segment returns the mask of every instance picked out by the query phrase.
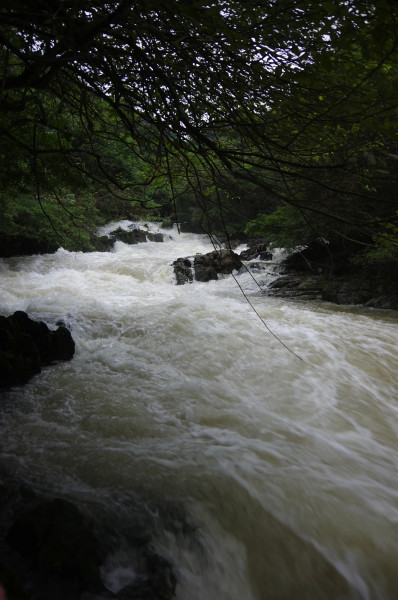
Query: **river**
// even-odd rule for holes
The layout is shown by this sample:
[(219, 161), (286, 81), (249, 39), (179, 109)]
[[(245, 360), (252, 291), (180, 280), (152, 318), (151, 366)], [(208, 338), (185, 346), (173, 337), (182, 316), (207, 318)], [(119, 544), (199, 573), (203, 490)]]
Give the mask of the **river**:
[[(54, 254), (0, 260), (0, 315), (22, 310), (52, 326), (61, 318), (71, 330), (77, 346), (74, 360), (48, 367), (26, 385), (3, 393), (0, 423), (1, 465), (36, 488), (112, 514), (121, 540), (103, 567), (104, 582), (115, 592), (134, 577), (123, 531), (139, 512), (150, 525), (154, 548), (174, 564), (178, 578), (177, 600), (277, 600), (396, 599), (398, 590), (398, 313), (266, 297), (245, 271), (236, 278), (267, 325), (289, 349), (282, 345), (263, 325), (230, 275), (213, 282), (175, 286), (171, 264), (175, 258), (213, 250), (206, 236), (173, 232), (164, 243), (145, 243), (129, 246), (118, 241), (111, 253), (72, 253), (61, 249)], [(264, 272), (262, 284), (271, 276)]]

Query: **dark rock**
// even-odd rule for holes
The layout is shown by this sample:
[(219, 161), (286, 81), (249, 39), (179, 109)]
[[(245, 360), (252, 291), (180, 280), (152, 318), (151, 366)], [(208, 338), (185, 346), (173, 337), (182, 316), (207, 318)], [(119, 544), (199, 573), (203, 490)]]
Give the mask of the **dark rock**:
[(266, 291), (267, 295), (283, 297), (299, 298), (303, 300), (319, 300), (323, 298), (322, 282), (316, 277), (289, 274), (285, 274), (270, 283)]
[[(121, 504), (129, 509), (121, 516), (112, 509), (103, 511), (103, 505), (91, 504), (89, 516), (85, 507), (84, 511), (70, 501), (62, 498), (44, 498), (12, 472), (8, 472), (0, 466), (0, 582), (7, 591), (7, 600), (128, 600), (132, 598), (144, 600), (170, 600), (175, 596), (176, 579), (172, 565), (152, 549), (151, 540), (154, 525), (152, 511), (137, 498)], [(107, 565), (113, 572), (115, 553), (118, 558), (120, 548), (128, 549), (128, 562), (123, 563), (132, 575), (131, 583), (120, 590), (112, 592), (105, 586)], [(176, 514), (169, 515), (169, 507), (159, 506), (166, 529), (171, 526), (166, 516), (173, 520)], [(185, 525), (184, 517), (178, 514), (179, 533)], [(158, 523), (157, 517), (154, 523), (157, 531)]]
[(150, 552), (144, 551), (144, 573), (140, 576), (132, 583), (120, 590), (115, 596), (118, 600), (170, 600), (174, 598), (177, 581), (173, 569), (169, 562), (160, 555)]
[(43, 365), (47, 365), (59, 360), (69, 360), (74, 356), (75, 344), (69, 331), (66, 327), (62, 326), (55, 331), (51, 331), (44, 322), (38, 322), (30, 319), (24, 311), (17, 311), (9, 317), (0, 316), (0, 387), (8, 386), (26, 383), (32, 376), (40, 372)]
[(70, 332), (65, 326), (59, 326), (57, 330), (49, 333), (52, 340), (52, 350), (51, 361), (59, 361), (57, 360), (67, 361), (72, 359), (74, 355), (75, 349), (75, 344)]
[[(6, 577), (4, 584), (10, 600), (14, 598), (36, 598), (42, 600), (81, 600), (86, 591), (95, 593), (95, 598), (102, 597), (96, 595), (106, 591), (100, 576), (100, 559), (99, 546), (92, 532), (91, 524), (74, 505), (62, 498), (38, 503), (26, 509), (17, 516), (0, 546), (0, 572), (5, 573)], [(22, 589), (13, 596), (13, 590), (19, 585)]]
[(263, 263), (251, 263), (248, 267), (252, 270), (258, 270), (262, 271), (267, 270), (268, 266)]
[(69, 502), (61, 499), (56, 499), (51, 501), (40, 504), (20, 515), (11, 527), (5, 539), (6, 543), (15, 551), (35, 570), (69, 581), (75, 581), (78, 587), (85, 589), (100, 589), (104, 586), (101, 581), (99, 568), (100, 560), (97, 549), (97, 544), (89, 526), (77, 508)]
[(240, 258), (245, 261), (254, 260), (272, 260), (272, 254), (269, 250), (269, 243), (264, 240), (260, 239), (261, 240), (248, 240), (247, 242), (248, 248), (240, 253)]
[(17, 323), (13, 321), (12, 317), (6, 317), (0, 316), (0, 386), (7, 386), (25, 383), (34, 375), (41, 371), (41, 359), (39, 349), (30, 335), (19, 328)]
[(378, 308), (398, 310), (398, 263), (382, 263), (364, 267), (352, 265), (345, 273), (343, 269), (336, 273), (332, 271), (325, 272), (321, 270), (314, 271), (287, 270), (271, 283), (265, 291), (266, 295), (306, 299), (320, 299), (338, 304), (361, 305)]
[(135, 228), (127, 231), (119, 228), (112, 232), (111, 233), (111, 239), (121, 241), (127, 244), (135, 244), (149, 241), (156, 242), (163, 242), (164, 238), (162, 233), (154, 233), (142, 230), (143, 229)]
[(202, 255), (195, 256), (194, 261), (195, 280), (204, 282), (217, 279), (219, 274), (229, 274), (233, 271), (239, 269), (243, 266), (240, 257), (236, 254), (228, 249), (221, 249)]
[(338, 245), (334, 243), (329, 243), (322, 240), (313, 240), (307, 247), (300, 251), (291, 254), (282, 263), (284, 268), (289, 271), (296, 271), (313, 274), (320, 273), (328, 273), (333, 272), (334, 275), (348, 272), (352, 270), (352, 266), (349, 261), (349, 255)]
[(398, 309), (398, 264), (392, 263), (385, 263), (378, 265), (373, 265), (360, 269), (352, 273), (348, 276), (341, 276), (328, 279), (324, 285), (323, 298), (328, 301), (334, 302), (338, 304), (361, 304), (377, 308)]
[(0, 257), (22, 256), (46, 253), (52, 253), (57, 251), (60, 245), (57, 243), (42, 239), (40, 240), (26, 236), (20, 235), (8, 235), (3, 233), (0, 238)]
[(119, 228), (111, 232), (111, 237), (115, 240), (121, 241), (127, 244), (135, 244), (147, 241), (147, 232), (137, 228), (128, 231)]
[[(0, 563), (0, 582), (1, 580), (0, 591), (2, 586), (5, 594), (6, 590), (6, 600), (31, 600), (27, 593), (23, 588), (19, 579), (14, 572), (5, 565)], [(3, 597), (0, 593), (0, 598), (4, 598)]]
[(240, 269), (243, 266), (239, 256), (228, 249), (221, 249), (209, 253), (188, 258), (179, 258), (173, 263), (174, 271), (178, 285), (191, 282), (194, 280), (205, 282), (218, 279), (218, 274), (230, 274), (234, 270)]
[(187, 258), (179, 258), (173, 262), (174, 271), (176, 278), (177, 285), (182, 285), (186, 283), (191, 283), (193, 280), (193, 266), (192, 268), (193, 259)]
[(114, 237), (102, 236), (96, 236), (91, 239), (91, 243), (94, 248), (95, 251), (100, 252), (107, 252), (111, 251), (114, 245), (115, 239)]
[(147, 238), (149, 241), (156, 242), (162, 242), (164, 241), (164, 237), (162, 233), (158, 232), (159, 233), (154, 233), (148, 232), (147, 234)]

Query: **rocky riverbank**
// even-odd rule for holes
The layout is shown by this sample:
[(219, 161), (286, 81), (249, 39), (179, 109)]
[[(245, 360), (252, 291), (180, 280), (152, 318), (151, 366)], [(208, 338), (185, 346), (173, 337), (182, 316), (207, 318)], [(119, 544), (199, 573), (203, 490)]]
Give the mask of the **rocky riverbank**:
[(280, 276), (271, 283), (264, 293), (273, 296), (327, 301), (342, 305), (360, 305), (377, 308), (398, 310), (398, 262), (386, 262), (364, 266), (356, 265), (349, 261), (343, 256), (333, 253), (327, 245), (317, 242), (299, 252), (295, 252), (280, 263)]
[(186, 283), (190, 283), (194, 280), (204, 282), (212, 280), (217, 280), (218, 275), (229, 274), (236, 270), (240, 269), (243, 265), (239, 256), (235, 253), (228, 249), (215, 250), (206, 254), (202, 254), (191, 257), (182, 257), (173, 262), (173, 267), (177, 285), (182, 285)]

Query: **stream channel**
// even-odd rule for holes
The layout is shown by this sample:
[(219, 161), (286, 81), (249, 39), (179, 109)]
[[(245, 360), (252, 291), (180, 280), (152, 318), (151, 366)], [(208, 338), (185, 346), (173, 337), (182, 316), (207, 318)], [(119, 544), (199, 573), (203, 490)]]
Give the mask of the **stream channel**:
[[(0, 422), (1, 466), (37, 491), (58, 496), (95, 511), (113, 515), (116, 540), (102, 572), (107, 587), (115, 592), (135, 577), (125, 533), (135, 520), (150, 528), (153, 548), (175, 566), (178, 600), (380, 600), (398, 598), (398, 312), (266, 297), (245, 270), (235, 276), (260, 316), (292, 353), (265, 328), (230, 275), (215, 281), (176, 286), (171, 265), (176, 258), (214, 250), (206, 236), (166, 231), (165, 243), (115, 244), (112, 252), (74, 253), (60, 249), (54, 254), (0, 260), (0, 315), (22, 310), (54, 327), (61, 318), (71, 330), (77, 347), (74, 360), (47, 367), (27, 384), (2, 393)], [(274, 275), (270, 267), (257, 275), (263, 290)]]

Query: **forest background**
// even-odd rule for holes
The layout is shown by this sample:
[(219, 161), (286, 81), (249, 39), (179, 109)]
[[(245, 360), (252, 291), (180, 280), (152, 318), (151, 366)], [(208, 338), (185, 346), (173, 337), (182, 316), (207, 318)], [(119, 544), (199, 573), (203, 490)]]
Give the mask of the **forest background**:
[(54, 251), (60, 246), (70, 250), (93, 250), (98, 226), (115, 218), (148, 219), (182, 223), (189, 229), (219, 236), (262, 237), (279, 246), (292, 247), (325, 239), (333, 252), (343, 253), (352, 264), (396, 262), (398, 256), (397, 139), (398, 75), (398, 9), (395, 1), (277, 0), (239, 2), (232, 0), (151, 1), (41, 0), (34, 2), (3, 0), (0, 9), (0, 255)]

